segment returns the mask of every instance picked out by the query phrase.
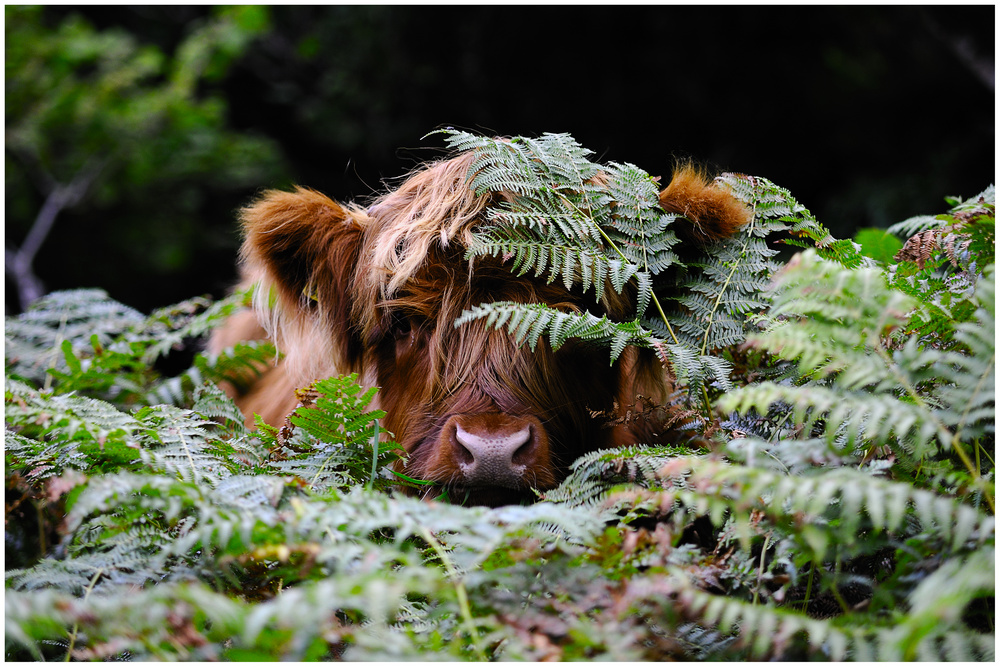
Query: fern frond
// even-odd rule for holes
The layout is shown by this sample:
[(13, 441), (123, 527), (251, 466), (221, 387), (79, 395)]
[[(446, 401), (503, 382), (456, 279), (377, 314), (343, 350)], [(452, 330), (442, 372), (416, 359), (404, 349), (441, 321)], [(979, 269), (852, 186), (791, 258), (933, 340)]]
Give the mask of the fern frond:
[(571, 466), (569, 476), (556, 488), (544, 493), (544, 500), (551, 503), (588, 509), (597, 513), (607, 521), (622, 509), (618, 506), (604, 503), (609, 493), (618, 487), (626, 484), (644, 487), (659, 487), (659, 472), (669, 461), (694, 454), (691, 449), (681, 446), (670, 447), (662, 446), (635, 445), (591, 451), (578, 458)]
[(103, 446), (113, 441), (124, 444), (134, 443), (133, 435), (141, 425), (136, 419), (103, 401), (72, 395), (54, 395), (50, 392), (40, 391), (18, 382), (8, 380), (5, 390), (5, 421), (8, 425), (18, 427), (25, 433), (35, 434), (49, 441), (70, 441), (87, 438)]
[(615, 218), (612, 222), (613, 227), (607, 230), (608, 236), (625, 259), (652, 275), (661, 274), (671, 267), (682, 265), (673, 247), (678, 243), (678, 238), (669, 225), (678, 217), (673, 214), (662, 214), (661, 219), (665, 221), (657, 227), (647, 231), (636, 227), (624, 228), (625, 223), (619, 218)]
[(763, 237), (777, 231), (786, 231), (795, 238), (782, 240), (786, 244), (806, 248), (813, 248), (824, 258), (851, 269), (872, 263), (860, 253), (858, 246), (849, 240), (836, 240), (816, 218), (785, 189), (764, 178), (739, 174), (724, 174), (716, 179), (754, 209), (756, 225), (760, 227), (759, 234)]
[(924, 457), (933, 454), (940, 447), (950, 446), (952, 435), (926, 406), (920, 406), (887, 394), (875, 394), (865, 391), (852, 391), (839, 387), (826, 387), (814, 384), (795, 387), (768, 382), (740, 388), (720, 398), (718, 405), (721, 410), (745, 413), (751, 409), (763, 414), (778, 403), (788, 406), (791, 418), (808, 433), (819, 427), (829, 443), (842, 436), (847, 438), (843, 445), (848, 450), (861, 444), (879, 446), (897, 443), (915, 456)]
[(531, 150), (531, 154), (541, 161), (548, 179), (560, 183), (572, 184), (583, 183), (597, 175), (600, 168), (588, 159), (594, 152), (581, 146), (571, 135), (564, 133), (544, 133), (536, 139), (528, 138), (515, 139), (514, 141), (524, 141)]
[(79, 562), (73, 559), (63, 560), (47, 559), (34, 567), (21, 570), (12, 570), (5, 573), (7, 596), (16, 591), (24, 591), (42, 595), (47, 590), (59, 590), (75, 595), (82, 596), (96, 572), (91, 562)]
[(68, 371), (61, 349), (62, 342), (67, 340), (77, 354), (86, 353), (91, 347), (91, 337), (96, 336), (99, 344), (107, 346), (120, 334), (142, 324), (146, 319), (141, 313), (110, 298), (104, 290), (83, 289), (53, 292), (33, 302), (25, 312), (5, 320), (5, 358), (8, 371), (37, 382), (44, 380), (46, 371), (51, 367), (61, 371)]
[(288, 460), (271, 464), (275, 472), (297, 475), (317, 491), (332, 491), (363, 483), (370, 487), (378, 483), (380, 488), (390, 485), (386, 479), (371, 476), (374, 469), (376, 475), (399, 459), (399, 446), (390, 440), (391, 435), (378, 424), (386, 414), (380, 410), (366, 410), (378, 389), (372, 388), (364, 391), (356, 384), (357, 375), (319, 380), (298, 393), (305, 405), (296, 409), (288, 419), (294, 428), (283, 444), (291, 453)]
[(31, 483), (38, 485), (45, 480), (63, 474), (67, 469), (86, 470), (90, 462), (86, 454), (66, 441), (49, 442), (26, 437), (8, 429), (4, 435), (4, 448), (5, 460), (10, 472), (16, 471)]
[(560, 240), (551, 241), (530, 236), (520, 228), (489, 228), (476, 234), (467, 251), (467, 257), (478, 256), (498, 256), (511, 259), (511, 270), (520, 276), (532, 271), (537, 278), (547, 273), (549, 283), (560, 277), (568, 290), (576, 283), (580, 283), (585, 293), (593, 289), (597, 300), (601, 299), (606, 284), (611, 274), (609, 263), (605, 255), (591, 248), (570, 244)]
[[(751, 343), (798, 364), (798, 372), (802, 378), (829, 379), (823, 384), (812, 383), (796, 387), (768, 382), (738, 389), (719, 400), (721, 410), (765, 414), (777, 404), (788, 405), (792, 419), (809, 429), (819, 421), (828, 440), (845, 436), (847, 445), (892, 445), (921, 458), (958, 447), (960, 440), (993, 431), (995, 398), (994, 306), (984, 304), (993, 297), (993, 270), (989, 270), (980, 282), (982, 295), (975, 325), (960, 325), (961, 337), (973, 355), (923, 349), (916, 335), (896, 342), (891, 352), (885, 348), (884, 337), (904, 323), (913, 300), (888, 286), (876, 269), (842, 269), (807, 252), (781, 274), (770, 315), (789, 319), (774, 322), (764, 334), (750, 338)], [(920, 387), (939, 386), (934, 399), (926, 398)]]
[(950, 211), (934, 218), (938, 226), (917, 233), (910, 237), (895, 258), (899, 263), (889, 268), (888, 275), (892, 286), (917, 300), (917, 306), (907, 325), (907, 330), (921, 335), (929, 345), (939, 349), (955, 349), (959, 344), (955, 338), (955, 325), (971, 322), (978, 305), (973, 298), (984, 269), (995, 263), (995, 211), (992, 188), (967, 202), (956, 203)]
[(192, 367), (174, 377), (156, 380), (142, 395), (148, 405), (159, 403), (181, 406), (190, 405), (195, 398), (199, 388), (210, 384), (228, 382), (239, 391), (246, 391), (260, 375), (272, 366), (278, 354), (273, 342), (265, 340), (241, 342), (216, 354), (203, 352), (196, 355)]
[[(862, 330), (869, 345), (886, 330), (900, 325), (914, 304), (913, 300), (889, 287), (884, 276), (878, 268), (845, 269), (831, 262), (820, 260), (815, 252), (807, 251), (797, 256), (783, 271), (780, 277), (780, 289), (775, 290), (772, 296), (771, 317), (792, 316), (816, 318), (847, 329), (849, 324)], [(817, 283), (824, 284), (825, 290), (814, 289)]]
[(142, 329), (133, 329), (132, 335), (153, 338), (153, 344), (146, 350), (145, 361), (149, 364), (174, 349), (183, 347), (185, 339), (201, 337), (218, 326), (234, 313), (245, 306), (248, 300), (249, 290), (235, 292), (224, 298), (214, 302), (206, 298), (194, 298), (154, 312), (146, 320)]
[(944, 221), (940, 220), (938, 216), (930, 215), (917, 215), (892, 225), (886, 230), (889, 233), (904, 238), (910, 238), (926, 231), (939, 229), (947, 223)]
[(622, 224), (627, 221), (636, 226), (639, 231), (647, 233), (661, 230), (674, 219), (663, 214), (658, 205), (659, 188), (655, 180), (645, 171), (633, 164), (610, 162), (603, 167), (607, 181), (606, 185), (607, 193), (615, 204), (616, 224)]
[(175, 476), (179, 479), (215, 487), (222, 479), (230, 475), (228, 456), (229, 452), (224, 443), (218, 440), (204, 427), (214, 424), (203, 419), (191, 411), (165, 405), (160, 405), (140, 409), (135, 415), (140, 424), (143, 435), (143, 447), (140, 452), (143, 461), (156, 471)]
[[(953, 219), (948, 216), (918, 215), (890, 226), (886, 231), (903, 239), (909, 238), (926, 231), (939, 229), (952, 223)], [(981, 193), (964, 201), (955, 202), (951, 209), (952, 213), (965, 213), (976, 209), (982, 206), (995, 206), (995, 187), (991, 184)]]
[[(693, 395), (702, 391), (703, 388), (714, 384), (724, 391), (730, 391), (733, 387), (730, 377), (733, 370), (732, 365), (722, 357), (700, 354), (698, 350), (689, 344), (670, 344), (661, 342), (652, 344), (658, 357), (665, 366), (669, 368), (673, 377), (679, 385), (685, 387), (688, 393)], [(645, 323), (656, 331), (656, 322), (650, 321)]]
[(192, 412), (205, 419), (221, 419), (236, 437), (244, 435), (248, 432), (245, 426), (244, 416), (232, 399), (215, 384), (208, 383), (200, 386), (195, 392)]
[(670, 226), (677, 218), (676, 214), (665, 213), (659, 208), (658, 188), (654, 180), (646, 172), (631, 164), (610, 163), (605, 167), (607, 192), (613, 206), (609, 217), (600, 221), (615, 246), (627, 261), (634, 263), (644, 271), (655, 275), (680, 262), (673, 249), (678, 240)]
[(932, 370), (943, 381), (938, 394), (942, 407), (935, 414), (955, 432), (954, 441), (968, 441), (987, 434), (995, 434), (995, 366), (996, 360), (995, 343), (996, 339), (995, 322), (995, 266), (991, 265), (986, 270), (978, 285), (975, 297), (978, 308), (975, 313), (973, 322), (957, 324), (954, 339), (968, 350), (968, 355), (952, 351), (943, 354)]
[[(764, 468), (792, 475), (807, 474), (821, 467), (830, 468), (851, 467), (860, 468), (868, 474), (876, 474), (874, 467), (864, 468), (858, 464), (859, 457), (847, 447), (843, 439), (838, 438), (832, 442), (824, 438), (766, 440), (760, 437), (736, 437), (727, 444), (726, 451), (730, 460), (743, 463), (751, 467)], [(884, 462), (873, 462), (872, 466), (879, 467), (886, 466)], [(724, 422), (723, 426), (728, 428), (732, 422)]]
[[(682, 307), (680, 312), (668, 316), (684, 336), (682, 341), (699, 349), (702, 354), (741, 342), (751, 330), (747, 315), (762, 310), (768, 305), (761, 295), (779, 266), (769, 259), (778, 253), (768, 248), (764, 239), (770, 232), (788, 229), (788, 223), (772, 221), (767, 218), (780, 212), (760, 208), (754, 189), (743, 195), (751, 197), (750, 205), (754, 206), (755, 214), (753, 221), (738, 234), (712, 244), (700, 259), (689, 264), (690, 276), (679, 287), (680, 297), (673, 297)], [(790, 214), (794, 209), (788, 204), (779, 210)], [(737, 179), (734, 184), (743, 183)]]
[(645, 588), (630, 590), (629, 600), (634, 604), (644, 599), (657, 605), (656, 600), (668, 600), (685, 615), (724, 634), (736, 633), (739, 645), (746, 647), (752, 659), (779, 659), (797, 644), (805, 645), (813, 654), (833, 661), (852, 660), (856, 661), (951, 660), (992, 660), (994, 655), (994, 635), (982, 635), (928, 618), (922, 620), (926, 625), (921, 626), (918, 622), (888, 628), (839, 626), (826, 621), (813, 619), (787, 610), (765, 607), (700, 591), (694, 587), (682, 572), (674, 572), (673, 576), (663, 577)]
[(277, 349), (271, 341), (265, 340), (241, 342), (216, 354), (201, 353), (195, 357), (194, 366), (184, 373), (196, 387), (206, 381), (217, 382), (228, 382), (239, 388), (249, 387), (266, 369), (272, 367), (278, 355)]
[[(85, 601), (55, 590), (24, 592), (8, 591), (5, 601), (8, 637), (30, 649), (37, 658), (44, 659), (45, 636), (58, 627), (60, 638), (69, 638), (72, 628), (84, 629), (87, 635), (97, 638), (90, 646), (81, 647), (79, 642), (71, 657), (82, 660), (121, 659), (123, 651), (129, 658), (141, 661), (155, 658), (200, 661), (221, 659), (225, 653), (222, 642), (235, 634), (238, 626), (246, 620), (247, 606), (202, 585), (164, 585), (134, 590), (131, 595), (103, 597), (91, 596)], [(192, 645), (178, 640), (177, 629), (179, 622), (193, 629), (205, 616), (212, 621), (200, 641)], [(66, 656), (69, 640), (65, 639), (60, 655)]]
[(499, 329), (505, 326), (518, 344), (527, 344), (533, 351), (543, 336), (547, 336), (549, 344), (554, 351), (571, 338), (610, 345), (612, 362), (616, 360), (627, 345), (640, 344), (647, 346), (656, 346), (662, 343), (637, 322), (616, 323), (603, 316), (599, 318), (589, 312), (577, 313), (566, 313), (542, 304), (529, 304), (502, 301), (484, 304), (465, 311), (455, 322), (456, 327), (478, 319), (485, 319), (487, 325)]
[(540, 190), (543, 186), (542, 180), (535, 170), (529, 150), (521, 142), (487, 139), (477, 143), (476, 150), (477, 159), (469, 166), (469, 185), (477, 195), (489, 192), (509, 192), (524, 196)]
[(685, 488), (677, 491), (677, 497), (703, 513), (711, 513), (717, 521), (730, 509), (745, 515), (751, 508), (778, 522), (793, 516), (799, 531), (793, 536), (820, 561), (827, 559), (829, 549), (853, 550), (864, 544), (859, 538), (862, 528), (879, 533), (904, 531), (910, 516), (920, 522), (920, 530), (956, 550), (968, 544), (991, 544), (995, 534), (995, 519), (957, 500), (914, 488), (911, 484), (883, 480), (844, 467), (812, 476), (789, 476), (772, 471), (724, 464), (706, 459), (678, 459), (664, 466), (660, 475), (665, 478), (686, 474)]
[(311, 489), (321, 492), (332, 492), (349, 487), (359, 482), (359, 478), (351, 474), (359, 469), (358, 453), (342, 446), (331, 445), (305, 436), (301, 433), (285, 440), (287, 447), (308, 451), (307, 455), (275, 462), (269, 465), (276, 474), (291, 475), (303, 480)]

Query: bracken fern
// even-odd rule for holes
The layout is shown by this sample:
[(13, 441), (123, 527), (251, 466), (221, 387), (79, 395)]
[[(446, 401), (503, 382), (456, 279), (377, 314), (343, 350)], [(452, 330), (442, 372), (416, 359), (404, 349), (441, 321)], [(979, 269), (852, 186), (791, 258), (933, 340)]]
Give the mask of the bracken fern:
[[(598, 165), (568, 134), (504, 141), (448, 131), (453, 149), (477, 151), (472, 187), (510, 195), (491, 212), (469, 253), (508, 256), (513, 267), (600, 296), (631, 286), (640, 297), (635, 320), (623, 322), (531, 304), (483, 304), (458, 321), (482, 318), (529, 346), (581, 338), (607, 347), (613, 360), (629, 345), (652, 348), (673, 373), (683, 396), (696, 398), (684, 418), (713, 441), (711, 451), (691, 446), (631, 446), (589, 453), (574, 463), (567, 479), (533, 505), (487, 509), (420, 500), (400, 494), (394, 464), (400, 454), (356, 377), (323, 379), (300, 393), (302, 405), (286, 423), (248, 429), (233, 402), (209, 380), (246, 385), (273, 358), (273, 346), (256, 343), (193, 358), (187, 371), (165, 378), (153, 364), (245, 303), (242, 294), (214, 304), (198, 298), (145, 317), (95, 291), (56, 293), (6, 324), (5, 447), (7, 493), (6, 655), (9, 659), (258, 660), (665, 660), (669, 659), (992, 660), (995, 656), (994, 390), (995, 274), (991, 244), (992, 188), (969, 202), (952, 202), (947, 221), (902, 225), (910, 236), (949, 227), (955, 240), (882, 267), (831, 236), (787, 191), (757, 176), (723, 175), (720, 182), (754, 209), (754, 220), (740, 235), (678, 257), (673, 215), (658, 210), (653, 179), (633, 165)], [(781, 269), (767, 244), (777, 234), (810, 249)]]

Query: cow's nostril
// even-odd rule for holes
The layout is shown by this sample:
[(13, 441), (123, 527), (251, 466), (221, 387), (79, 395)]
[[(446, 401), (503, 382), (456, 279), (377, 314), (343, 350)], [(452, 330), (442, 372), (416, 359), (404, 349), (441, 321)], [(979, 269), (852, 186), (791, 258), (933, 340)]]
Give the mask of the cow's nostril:
[(513, 464), (527, 465), (533, 462), (535, 457), (533, 444), (534, 440), (534, 435), (531, 431), (531, 427), (528, 427), (528, 436), (525, 441), (513, 454), (511, 459)]
[(460, 426), (456, 426), (454, 436), (456, 445), (453, 449), (457, 460), (460, 465), (467, 466), (472, 465), (476, 459), (475, 454), (476, 446), (472, 438)]

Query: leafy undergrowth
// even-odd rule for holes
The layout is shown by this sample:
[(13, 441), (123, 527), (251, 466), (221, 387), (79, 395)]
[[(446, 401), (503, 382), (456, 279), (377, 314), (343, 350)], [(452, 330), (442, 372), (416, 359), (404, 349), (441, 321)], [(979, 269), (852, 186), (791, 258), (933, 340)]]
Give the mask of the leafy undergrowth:
[[(722, 181), (755, 207), (755, 221), (743, 236), (705, 251), (712, 261), (690, 262), (681, 273), (610, 263), (602, 269), (648, 285), (648, 301), (664, 303), (679, 280), (704, 297), (661, 309), (661, 319), (598, 323), (570, 334), (546, 320), (532, 320), (555, 342), (582, 333), (614, 349), (621, 341), (653, 348), (682, 381), (679, 395), (713, 448), (635, 446), (591, 453), (575, 462), (568, 480), (532, 505), (491, 509), (417, 500), (400, 492), (393, 443), (354, 377), (324, 379), (301, 393), (303, 404), (286, 428), (245, 429), (242, 416), (214, 382), (245, 382), (275, 355), (270, 345), (250, 342), (217, 356), (198, 354), (177, 373), (177, 350), (244, 304), (245, 294), (212, 304), (199, 298), (145, 317), (93, 290), (52, 294), (5, 325), (6, 657), (12, 659), (314, 660), (766, 660), (993, 660), (995, 641), (994, 335), (993, 191), (953, 205), (948, 214), (905, 221), (892, 230), (907, 241), (892, 265), (871, 261), (848, 242), (834, 242), (790, 195), (761, 179), (729, 175)], [(773, 264), (763, 237), (774, 231), (807, 248), (784, 267)], [(636, 240), (619, 230), (572, 254), (580, 262)], [(498, 226), (489, 232), (497, 244), (511, 235)]]

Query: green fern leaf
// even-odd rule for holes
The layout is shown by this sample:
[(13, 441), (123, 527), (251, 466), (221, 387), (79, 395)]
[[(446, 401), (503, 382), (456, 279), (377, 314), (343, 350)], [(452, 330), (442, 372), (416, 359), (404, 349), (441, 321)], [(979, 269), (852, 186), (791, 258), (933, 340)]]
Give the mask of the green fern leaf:
[(519, 345), (527, 344), (533, 352), (540, 338), (548, 334), (549, 344), (553, 350), (560, 348), (571, 338), (578, 338), (587, 341), (606, 344), (611, 347), (611, 362), (618, 358), (626, 346), (636, 344), (652, 346), (662, 343), (637, 322), (615, 323), (604, 317), (598, 317), (588, 312), (578, 313), (567, 313), (552, 308), (544, 304), (526, 304), (514, 302), (494, 302), (481, 305), (465, 311), (453, 324), (456, 328), (474, 320), (485, 319), (488, 326), (499, 329), (505, 326)]
[(21, 315), (5, 319), (5, 359), (9, 371), (30, 380), (42, 382), (48, 369), (52, 367), (63, 372), (68, 371), (60, 345), (67, 340), (77, 355), (83, 355), (92, 349), (91, 338), (96, 335), (99, 345), (107, 346), (122, 333), (142, 324), (146, 318), (140, 313), (113, 300), (102, 290), (85, 289), (53, 292), (37, 300)]
[(229, 449), (205, 428), (214, 424), (201, 418), (191, 411), (165, 405), (141, 408), (135, 415), (141, 426), (144, 447), (140, 452), (143, 461), (157, 471), (170, 475), (174, 475), (183, 480), (215, 487), (222, 479), (230, 475)]

